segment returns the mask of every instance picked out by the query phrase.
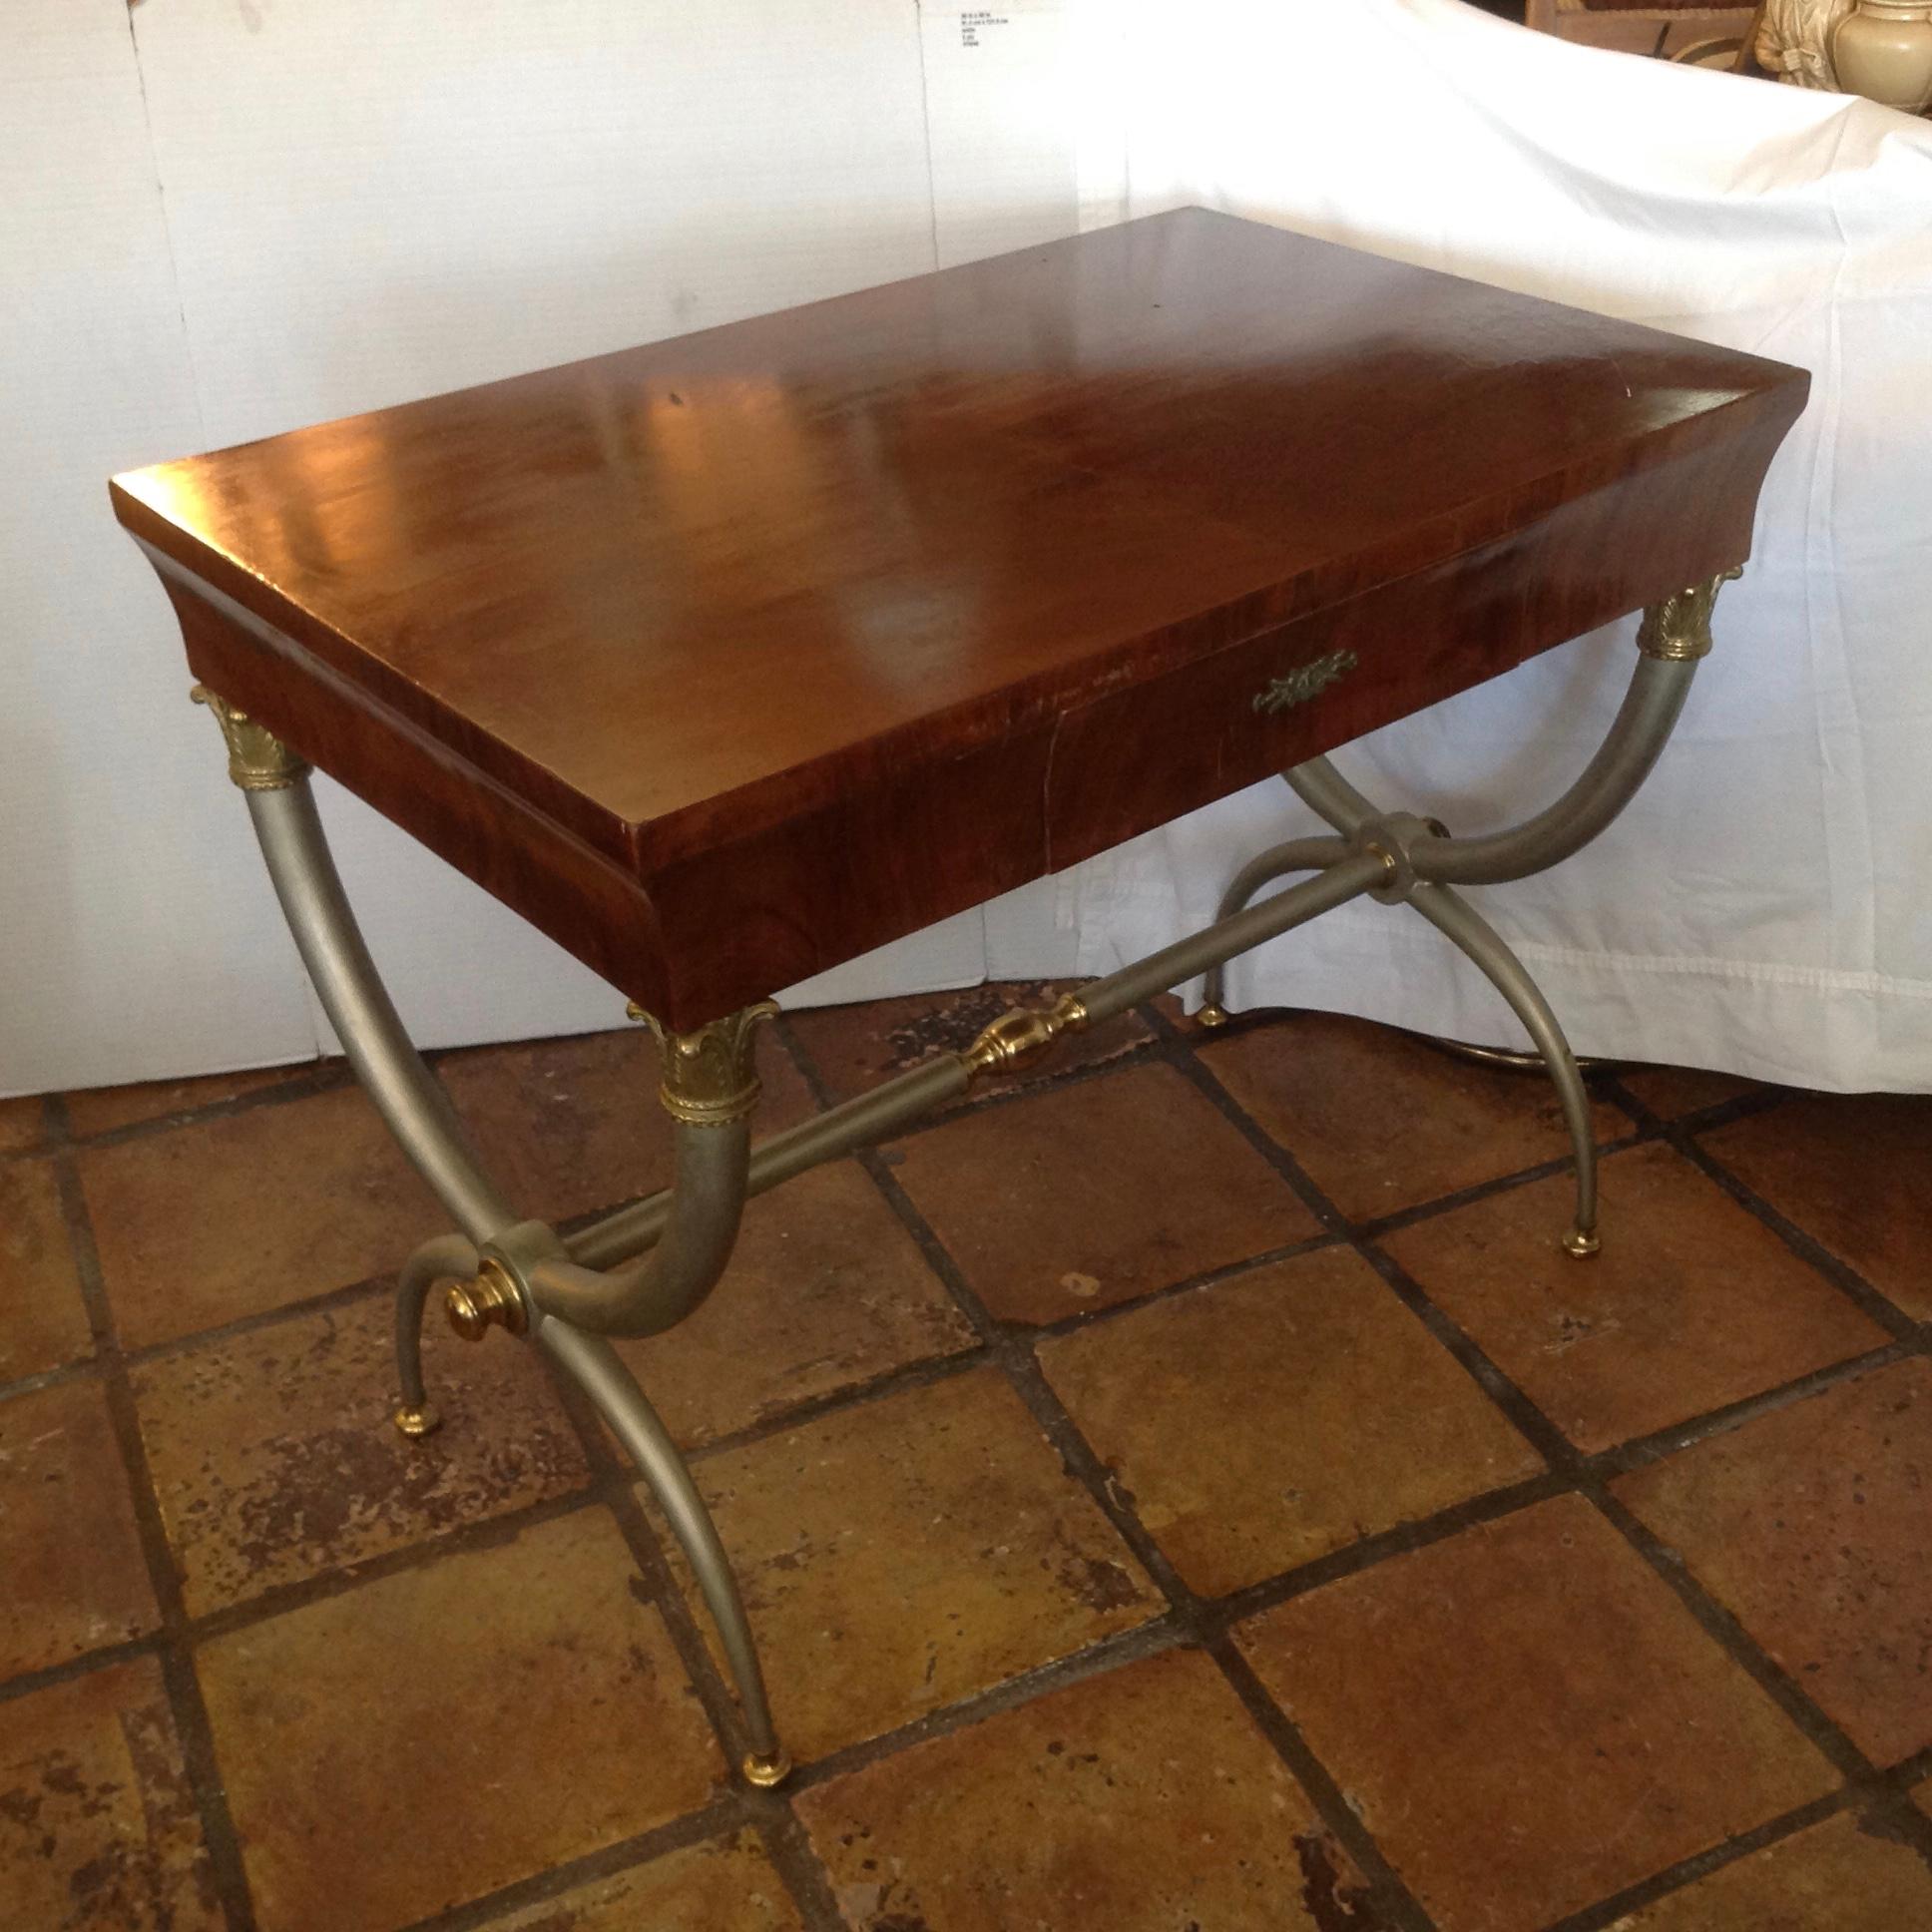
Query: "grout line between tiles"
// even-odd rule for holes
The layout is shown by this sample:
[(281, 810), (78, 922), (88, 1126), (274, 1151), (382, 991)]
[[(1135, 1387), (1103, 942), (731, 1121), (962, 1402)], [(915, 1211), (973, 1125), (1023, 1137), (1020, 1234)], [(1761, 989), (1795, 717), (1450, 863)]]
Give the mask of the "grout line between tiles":
[(1203, 1603), (1204, 1627), (1215, 1633), (1230, 1633), (1236, 1626), (1292, 1600), (1375, 1567), (1392, 1558), (1422, 1551), (1470, 1528), (1493, 1522), (1574, 1491), (1574, 1484), (1553, 1470), (1468, 1498), (1431, 1514), (1355, 1540), (1304, 1563)]
[(161, 1633), (156, 1631), (137, 1638), (90, 1650), (51, 1666), (24, 1671), (0, 1683), (0, 1707), (17, 1699), (73, 1681), (97, 1671), (145, 1658), (159, 1658), (161, 1649)]
[(121, 1357), (88, 1208), (69, 1140), (64, 1102), (50, 1096), (47, 1119), (67, 1233), (94, 1339), (94, 1348), (160, 1624), (154, 1641), (189, 1788), (198, 1812), (216, 1894), (229, 1932), (254, 1932), (255, 1918), (239, 1836), (228, 1803), (211, 1725), (186, 1634), (187, 1619), (179, 1580), (147, 1458), (129, 1376)]
[(1350, 1804), (1343, 1789), (1309, 1745), (1299, 1729), (1266, 1690), (1228, 1634), (1224, 1633), (1207, 1645), (1209, 1653), (1244, 1708), (1312, 1801), (1317, 1814), (1349, 1851), (1369, 1885), (1376, 1932), (1384, 1925), (1392, 1932), (1434, 1932), (1434, 1922), (1400, 1878)]
[[(68, 1140), (73, 1149), (86, 1151), (117, 1146), (266, 1108), (276, 1107), (350, 1087), (354, 1084), (347, 1060), (332, 1058), (290, 1067), (286, 1078), (245, 1093), (182, 1109), (165, 1112), (88, 1134), (69, 1134)], [(63, 1107), (65, 1097), (49, 1096)]]
[[(1572, 1157), (1565, 1155), (1490, 1181), (1481, 1183), (1350, 1225), (1353, 1238), (1371, 1240), (1408, 1229), (1529, 1185), (1573, 1173)], [(1600, 1161), (1609, 1161), (1650, 1144), (1654, 1138), (1635, 1133), (1596, 1143)]]
[(595, 1486), (615, 1520), (643, 1580), (645, 1593), (658, 1609), (682, 1665), (701, 1701), (727, 1768), (726, 1798), (734, 1824), (753, 1823), (808, 1932), (842, 1932), (822, 1870), (808, 1853), (804, 1829), (792, 1810), (789, 1792), (752, 1790), (742, 1776), (741, 1763), (747, 1744), (733, 1691), (714, 1661), (696, 1615), (678, 1584), (666, 1547), (641, 1500), (638, 1485), (644, 1480), (611, 1440), (593, 1403), (565, 1376), (554, 1371), (546, 1357), (543, 1366), (581, 1443)]
[[(1932, 1859), (1932, 1824), (1905, 1798), (1909, 1764), (1878, 1772), (1692, 1579), (1670, 1575), (1668, 1557), (1610, 1494), (1605, 1479), (1905, 1355), (1931, 1352), (1929, 1333), (1705, 1155), (1694, 1136), (1782, 1104), (1783, 1094), (1742, 1096), (1663, 1122), (1610, 1076), (1593, 1076), (1592, 1086), (1631, 1117), (1634, 1132), (1602, 1144), (1608, 1153), (1660, 1139), (1688, 1158), (1895, 1335), (1892, 1344), (1595, 1456), (1576, 1450), (1475, 1344), (1374, 1244), (1376, 1236), (1568, 1169), (1564, 1159), (1354, 1225), (1232, 1098), (1195, 1051), (1207, 1042), (1151, 1007), (1140, 1014), (1152, 1037), (1096, 1064), (1024, 1083), (929, 1119), (911, 1132), (937, 1132), (958, 1117), (1158, 1061), (1177, 1067), (1300, 1195), (1325, 1231), (1309, 1240), (1037, 1329), (992, 1318), (875, 1150), (856, 1157), (975, 1329), (979, 1346), (899, 1368), (701, 1446), (694, 1463), (866, 1401), (996, 1362), (1067, 1464), (1171, 1601), (1167, 1616), (800, 1768), (792, 1789), (803, 1789), (1142, 1655), (1186, 1644), (1208, 1652), (1375, 1886), (1394, 1924), (1421, 1932), (1429, 1925), (1331, 1779), (1234, 1650), (1231, 1627), (1273, 1603), (1559, 1493), (1583, 1494), (1666, 1581), (1723, 1650), (1765, 1688), (1850, 1780), (1848, 1788), (1645, 1883), (1657, 1896), (1852, 1801), (1883, 1806), (1895, 1828)], [(1033, 1344), (1307, 1251), (1353, 1245), (1551, 1463), (1551, 1471), (1334, 1553), (1218, 1601), (1195, 1599), (1126, 1505), (1039, 1370)], [(593, 1468), (589, 1487), (196, 1620), (185, 1615), (134, 1413), (127, 1368), (237, 1332), (382, 1292), (384, 1281), (359, 1283), (265, 1314), (125, 1353), (115, 1344), (61, 1101), (47, 1098), (48, 1143), (22, 1153), (57, 1163), (78, 1259), (86, 1243), (83, 1291), (98, 1336), (96, 1357), (0, 1388), (0, 1398), (91, 1375), (106, 1385), (142, 1521), (143, 1542), (164, 1614), (160, 1633), (0, 1687), (0, 1700), (128, 1655), (160, 1655), (233, 1932), (252, 1926), (245, 1880), (192, 1661), (192, 1643), (482, 1543), (506, 1539), (528, 1524), (600, 1501), (616, 1515), (717, 1731), (734, 1759), (735, 1712), (623, 1466), (596, 1419), (564, 1400)], [(703, 1811), (425, 1923), (455, 1929), (724, 1829), (756, 1825), (813, 1932), (838, 1932), (827, 1883), (787, 1794), (733, 1790)], [(121, 1129), (77, 1145), (100, 1146), (347, 1084), (332, 1067), (235, 1100)], [(774, 1029), (820, 1107), (832, 1098), (808, 1053), (782, 1018)], [(1567, 1919), (1550, 1932), (1596, 1932), (1636, 1889)], [(1262, 1018), (1214, 1032), (1217, 1042), (1269, 1023)]]
[[(1081, 1484), (1169, 1603), (1175, 1626), (1208, 1652), (1228, 1677), (1225, 1656), (1213, 1648), (1219, 1632), (1209, 1632), (1200, 1603), (1126, 1502), (1040, 1370), (1030, 1335), (1014, 1332), (992, 1317), (961, 1269), (875, 1149), (859, 1156), (883, 1196), (975, 1329), (987, 1339), (988, 1351), (1058, 1454), (1070, 1478)], [(1324, 1822), (1362, 1870), (1393, 1927), (1402, 1932), (1428, 1932), (1429, 1921), (1325, 1773), (1301, 1782)], [(1316, 1770), (1311, 1752), (1282, 1745), (1299, 1743), (1283, 1716), (1264, 1731), (1298, 1777), (1303, 1769)], [(794, 1056), (817, 1092), (822, 1088), (808, 1054), (794, 1043)], [(1228, 1680), (1253, 1714), (1241, 1686)]]
[(211, 1344), (224, 1344), (289, 1321), (346, 1308), (386, 1296), (393, 1290), (393, 1276), (375, 1275), (345, 1285), (295, 1297), (272, 1308), (259, 1310), (205, 1328), (122, 1349), (121, 1358), (131, 1371), (199, 1350)]
[[(1745, 1631), (1739, 1621), (1714, 1600), (1611, 1494), (1600, 1466), (1577, 1450), (1547, 1416), (1490, 1358), (1361, 1227), (1352, 1227), (1309, 1181), (1312, 1208), (1346, 1226), (1351, 1242), (1409, 1308), (1456, 1357), (1506, 1416), (1544, 1457), (1554, 1474), (1590, 1502), (1652, 1571), (1663, 1579), (1706, 1635), (1776, 1702), (1789, 1721), (1846, 1779), (1870, 1784), (1878, 1771), (1851, 1740)], [(1900, 1827), (1923, 1852), (1932, 1851), (1932, 1820), (1918, 1819)], [(1230, 1093), (1225, 1098), (1233, 1117), (1246, 1115)], [(1220, 1084), (1204, 1064), (1202, 1071), (1215, 1087)], [(1257, 1122), (1249, 1125), (1266, 1140)]]
[(1626, 1475), (1699, 1443), (1729, 1432), (1764, 1415), (1910, 1357), (1916, 1351), (1894, 1341), (1832, 1363), (1690, 1419), (1583, 1456), (1584, 1467), (1602, 1475)]
[(1053, 1692), (1139, 1661), (1189, 1645), (1189, 1635), (1170, 1612), (1086, 1646), (1066, 1656), (1030, 1668), (981, 1690), (918, 1715), (880, 1734), (841, 1745), (797, 1768), (783, 1789), (788, 1796), (814, 1789), (897, 1754), (910, 1747), (956, 1733)]
[(1613, 1932), (1621, 1920), (1689, 1885), (1817, 1824), (1843, 1810), (1856, 1808), (1860, 1793), (1846, 1785), (1666, 1868), (1552, 1924), (1544, 1932)]
[(367, 1586), (429, 1567), (449, 1557), (465, 1556), (505, 1547), (528, 1531), (579, 1512), (603, 1500), (594, 1484), (580, 1484), (576, 1488), (470, 1522), (431, 1537), (340, 1566), (187, 1618), (183, 1634), (198, 1647), (283, 1616), (347, 1595)]
[(1902, 1340), (1923, 1340), (1932, 1327), (1911, 1317), (1859, 1273), (1796, 1225), (1728, 1170), (1690, 1134), (1676, 1126), (1665, 1130), (1665, 1141), (1776, 1236), (1789, 1248), (1878, 1325)]
[(0, 1406), (17, 1397), (30, 1396), (48, 1389), (82, 1381), (101, 1380), (106, 1372), (105, 1365), (91, 1354), (77, 1360), (0, 1385)]
[(1595, 1083), (1647, 1134), (1658, 1134), (1674, 1126), (1699, 1132), (1774, 1110), (1788, 1103), (1792, 1090), (1768, 1088), (1740, 1093), (1679, 1114), (1661, 1114), (1642, 1099), (1629, 1085), (1622, 1068), (1613, 1066), (1592, 1077)]
[(695, 1471), (707, 1463), (746, 1447), (781, 1437), (809, 1424), (846, 1410), (862, 1408), (910, 1390), (934, 1387), (984, 1366), (989, 1358), (983, 1338), (949, 1353), (908, 1362), (846, 1387), (802, 1402), (798, 1405), (681, 1451)]
[(1597, 1477), (1585, 1476), (1578, 1488), (1652, 1570), (1668, 1584), (1699, 1627), (1767, 1693), (1791, 1722), (1847, 1781), (1871, 1782), (1878, 1770), (1850, 1738), (1746, 1631), (1738, 1618), (1697, 1583), (1688, 1566)]
[(600, 1848), (401, 1927), (397, 1932), (472, 1932), (508, 1913), (553, 1901), (566, 1892), (611, 1877), (643, 1863), (736, 1831), (747, 1821), (734, 1794), (727, 1794), (699, 1809)]
[(785, 1883), (808, 1932), (848, 1932), (848, 1925), (837, 1905), (832, 1882), (787, 1792), (756, 1792), (747, 1798), (766, 1852)]

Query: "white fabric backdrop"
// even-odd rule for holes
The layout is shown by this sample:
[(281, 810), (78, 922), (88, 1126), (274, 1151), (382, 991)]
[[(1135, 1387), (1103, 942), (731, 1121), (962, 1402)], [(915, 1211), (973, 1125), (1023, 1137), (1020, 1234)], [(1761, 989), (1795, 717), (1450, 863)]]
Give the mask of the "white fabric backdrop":
[[(1629, 819), (1559, 874), (1483, 897), (1544, 978), (1582, 1049), (1723, 1065), (1817, 1085), (1932, 1087), (1932, 927), (1913, 886), (1931, 874), (1932, 786), (1919, 774), (1932, 682), (1922, 667), (1932, 453), (1922, 428), (1932, 362), (1932, 133), (1868, 106), (1565, 48), (1444, 1), (1013, 0), (971, 35), (956, 8), (888, 0), (564, 0), (536, 9), (507, 0), (13, 0), (0, 23), (0, 410), (13, 461), (0, 514), (0, 639), (12, 695), (0, 750), (0, 1095), (304, 1057), (324, 1041), (202, 718), (183, 703), (178, 641), (150, 574), (105, 512), (109, 470), (826, 293), (1193, 200), (1780, 355), (1814, 369), (1815, 402), (1771, 476), (1754, 571), (1719, 606), (1719, 642), (1673, 755)], [(1275, 784), (835, 975), (818, 996), (1113, 964), (1207, 916), (1222, 876), (1298, 817)], [(613, 1023), (615, 996), (349, 799), (323, 801), (376, 950), (422, 1038), (443, 1044)], [(1357, 781), (1473, 828), (1538, 800), (1583, 758), (1622, 688), (1627, 641), (1582, 643), (1345, 758)], [(1371, 907), (1298, 934), (1236, 972), (1233, 995), (1367, 1012), (1466, 1037), (1508, 1038), (1501, 1010), (1411, 919)]]
[[(1597, 844), (1556, 872), (1478, 897), (1539, 976), (1580, 1051), (1701, 1064), (1828, 1088), (1932, 1088), (1932, 128), (1865, 103), (1609, 55), (1526, 34), (1449, 0), (1351, 0), (1346, 7), (1199, 0), (1185, 12), (1138, 5), (1123, 46), (1132, 213), (1197, 202), (1790, 361), (1813, 371), (1813, 401), (1775, 463), (1762, 498), (1753, 566), (1718, 602), (1717, 640), (1673, 746), (1633, 809)], [(1628, 625), (1568, 648), (1338, 756), (1340, 768), (1379, 801), (1425, 805), (1466, 831), (1515, 817), (1563, 784), (1597, 743), (1632, 662)], [(1360, 903), (1234, 966), (1230, 1003), (1306, 1004), (1370, 1015), (1469, 1040), (1522, 1038), (1488, 986), (1415, 917)], [(1314, 822), (1277, 781), (1114, 853), (1067, 885), (1085, 968), (1104, 971), (1210, 916), (1218, 885), (1242, 855)]]

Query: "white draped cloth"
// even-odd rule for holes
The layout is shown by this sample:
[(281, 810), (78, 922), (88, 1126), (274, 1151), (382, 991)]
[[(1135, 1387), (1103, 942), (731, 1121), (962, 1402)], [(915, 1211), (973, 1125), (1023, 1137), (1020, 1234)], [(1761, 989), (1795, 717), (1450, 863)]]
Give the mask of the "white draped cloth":
[[(1472, 895), (1540, 979), (1580, 1052), (1695, 1064), (1832, 1090), (1932, 1090), (1932, 126), (1860, 101), (1578, 48), (1513, 28), (1451, 0), (1195, 0), (1185, 9), (1133, 6), (1113, 46), (1128, 104), (1129, 212), (1197, 203), (1791, 362), (1813, 372), (1812, 401), (1775, 460), (1761, 500), (1752, 564), (1717, 603), (1716, 643), (1661, 766), (1625, 817), (1584, 853), (1542, 877)], [(1336, 754), (1340, 770), (1379, 803), (1428, 810), (1465, 833), (1499, 825), (1543, 803), (1580, 768), (1614, 713), (1634, 657), (1626, 622)], [(1360, 1014), (1464, 1040), (1519, 1043), (1523, 1036), (1485, 982), (1411, 913), (1359, 902), (1234, 964), (1227, 1003), (1311, 1006)], [(1087, 971), (1106, 971), (1211, 918), (1220, 885), (1246, 855), (1315, 821), (1273, 780), (1103, 857), (1062, 880), (1057, 917)]]

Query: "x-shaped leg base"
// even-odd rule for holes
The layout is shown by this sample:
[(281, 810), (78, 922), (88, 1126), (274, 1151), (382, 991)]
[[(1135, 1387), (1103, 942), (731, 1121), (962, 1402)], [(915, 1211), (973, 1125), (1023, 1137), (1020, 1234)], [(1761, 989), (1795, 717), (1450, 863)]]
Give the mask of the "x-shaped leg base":
[[(758, 1099), (754, 1040), (768, 1003), (680, 1035), (657, 1028), (675, 1148), (674, 1185), (567, 1235), (516, 1214), (487, 1175), (443, 1091), (413, 1048), (367, 952), (331, 858), (301, 760), (259, 725), (204, 690), (229, 743), (231, 776), (245, 794), (264, 859), (302, 958), (357, 1077), (410, 1162), (441, 1201), (457, 1229), (423, 1244), (401, 1270), (396, 1308), (400, 1432), (417, 1440), (439, 1426), (423, 1384), (419, 1332), (429, 1296), (440, 1285), (456, 1332), (477, 1341), (496, 1328), (532, 1342), (585, 1393), (636, 1462), (685, 1552), (718, 1632), (736, 1690), (743, 1731), (742, 1774), (752, 1785), (776, 1784), (786, 1773), (758, 1658), (729, 1562), (681, 1452), (607, 1338), (661, 1333), (699, 1306), (724, 1270), (747, 1199), (806, 1169), (884, 1139), (979, 1080), (1031, 1065), (1060, 1039), (1205, 972), (1210, 1021), (1218, 1010), (1225, 961), (1361, 895), (1414, 907), (1479, 965), (1523, 1020), (1555, 1078), (1577, 1156), (1577, 1212), (1563, 1245), (1580, 1256), (1597, 1250), (1596, 1169), (1585, 1091), (1561, 1028), (1521, 963), (1454, 887), (1526, 877), (1570, 855), (1609, 824), (1637, 790), (1669, 736), (1709, 639), (1709, 615), (1720, 579), (1680, 593), (1646, 612), (1632, 687), (1603, 745), (1574, 785), (1544, 812), (1508, 831), (1459, 840), (1414, 814), (1380, 812), (1320, 757), (1287, 772), (1288, 782), (1335, 830), (1264, 851), (1232, 881), (1214, 924), (1040, 1010), (1017, 1010), (993, 1022), (965, 1052), (940, 1054), (866, 1094), (752, 1148), (748, 1125)], [(1297, 871), (1310, 876), (1257, 901), (1262, 886)]]

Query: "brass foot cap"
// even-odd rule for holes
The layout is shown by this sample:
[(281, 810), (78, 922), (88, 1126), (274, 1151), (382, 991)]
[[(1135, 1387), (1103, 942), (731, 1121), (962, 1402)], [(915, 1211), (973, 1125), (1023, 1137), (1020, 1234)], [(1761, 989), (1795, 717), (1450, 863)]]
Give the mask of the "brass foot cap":
[(745, 1780), (754, 1787), (764, 1789), (772, 1788), (783, 1782), (793, 1768), (792, 1760), (787, 1752), (780, 1748), (769, 1754), (749, 1753), (742, 1759), (741, 1769)]
[(1202, 1006), (1195, 1015), (1196, 1023), (1202, 1027), (1212, 1029), (1228, 1024), (1230, 1015), (1216, 1002)]
[(394, 1426), (405, 1438), (419, 1440), (432, 1434), (441, 1427), (442, 1417), (433, 1405), (426, 1402), (419, 1406), (400, 1406), (394, 1413)]
[(1587, 1258), (1598, 1253), (1601, 1247), (1601, 1236), (1593, 1229), (1587, 1230), (1580, 1227), (1574, 1227), (1562, 1237), (1561, 1244), (1565, 1251), (1577, 1258)]

